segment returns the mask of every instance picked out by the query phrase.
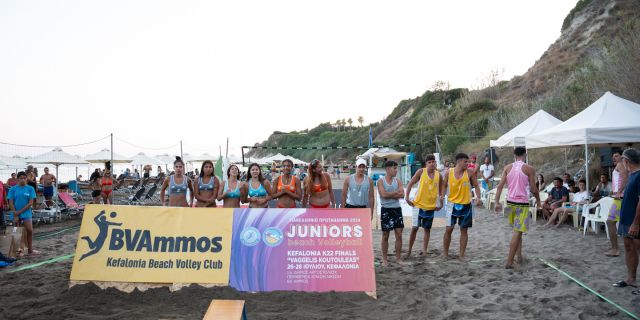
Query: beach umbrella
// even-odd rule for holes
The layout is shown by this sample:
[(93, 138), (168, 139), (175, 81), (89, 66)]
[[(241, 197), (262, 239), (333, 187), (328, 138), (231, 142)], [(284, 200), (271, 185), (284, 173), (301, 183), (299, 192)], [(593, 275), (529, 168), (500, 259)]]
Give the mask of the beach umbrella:
[(13, 169), (17, 170), (19, 169), (23, 169), (27, 166), (26, 161), (26, 159), (16, 155), (12, 157), (4, 156), (0, 156), (0, 160), (4, 163), (6, 167), (5, 169)]
[[(85, 156), (84, 160), (91, 163), (103, 163), (111, 160), (111, 151), (108, 149), (104, 149), (99, 152)], [(129, 163), (133, 160), (117, 153), (113, 153), (113, 163)]]
[(167, 154), (162, 154), (154, 157), (156, 159), (163, 163), (165, 165), (165, 169), (168, 173), (168, 170), (169, 172), (168, 165), (173, 165), (173, 164), (175, 160), (175, 156), (174, 156)]
[(56, 187), (57, 185), (57, 181), (59, 178), (58, 171), (60, 165), (88, 165), (89, 163), (70, 154), (66, 153), (60, 148), (56, 147), (51, 151), (26, 160), (26, 164), (50, 164), (56, 167)]
[(183, 153), (182, 160), (185, 162), (192, 162), (194, 157), (192, 156), (188, 153)]
[(190, 162), (203, 162), (207, 160), (214, 162), (214, 156), (211, 155), (207, 153), (205, 153), (200, 155), (190, 157)]
[(145, 154), (141, 152), (131, 157), (131, 160), (130, 165), (138, 167), (140, 167), (140, 171), (142, 171), (143, 166), (148, 165), (155, 165), (153, 166), (165, 164), (163, 162), (155, 158), (150, 157)]
[(155, 158), (150, 157), (141, 152), (130, 158), (132, 159), (131, 160), (130, 164), (135, 166), (154, 165), (160, 165), (164, 164), (163, 162)]

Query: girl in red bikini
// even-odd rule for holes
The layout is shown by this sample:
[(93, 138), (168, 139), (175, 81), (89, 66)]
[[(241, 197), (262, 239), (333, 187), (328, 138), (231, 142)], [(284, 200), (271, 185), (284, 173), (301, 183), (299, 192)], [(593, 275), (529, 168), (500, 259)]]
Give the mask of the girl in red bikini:
[(323, 172), (323, 168), (319, 160), (315, 159), (309, 164), (308, 175), (305, 179), (304, 184), (304, 193), (302, 201), (302, 207), (306, 207), (308, 202), (312, 208), (333, 208), (335, 205), (334, 195), (332, 191), (332, 183), (329, 174)]
[(100, 180), (101, 191), (101, 195), (103, 199), (103, 204), (113, 204), (113, 179), (111, 175), (111, 165), (110, 161), (105, 163), (105, 169), (102, 177)]
[(272, 192), (273, 198), (277, 198), (277, 208), (296, 208), (296, 201), (299, 201), (302, 197), (302, 192), (300, 180), (291, 174), (293, 167), (293, 162), (289, 159), (282, 160), (282, 174), (278, 177), (276, 182), (273, 186)]

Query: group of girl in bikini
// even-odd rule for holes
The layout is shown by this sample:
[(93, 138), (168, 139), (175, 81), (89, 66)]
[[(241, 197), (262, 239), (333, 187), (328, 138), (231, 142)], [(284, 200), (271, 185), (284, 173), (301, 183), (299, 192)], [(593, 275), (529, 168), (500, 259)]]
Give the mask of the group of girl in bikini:
[[(282, 162), (282, 174), (274, 181), (273, 185), (263, 177), (262, 172), (258, 164), (254, 163), (248, 166), (249, 177), (246, 182), (240, 181), (240, 171), (238, 166), (231, 164), (226, 171), (227, 179), (222, 183), (214, 174), (214, 167), (211, 161), (204, 161), (199, 174), (193, 181), (186, 176), (184, 169), (184, 162), (177, 156), (174, 165), (174, 174), (166, 178), (163, 183), (160, 194), (161, 204), (178, 207), (190, 207), (195, 202), (195, 207), (216, 207), (216, 201), (223, 201), (223, 208), (239, 208), (241, 203), (248, 203), (250, 208), (268, 208), (270, 200), (277, 199), (276, 206), (280, 208), (297, 208), (297, 202), (301, 202), (303, 207), (309, 205), (314, 208), (327, 208), (336, 206), (329, 175), (324, 171), (318, 160), (314, 160), (309, 167), (309, 174), (303, 183), (292, 174), (293, 162), (287, 159)], [(168, 202), (164, 200), (168, 190)]]
[(114, 181), (111, 174), (111, 162), (106, 162), (102, 175), (96, 173), (92, 174), (90, 180), (90, 184), (92, 189), (92, 193), (93, 203), (99, 204), (100, 203), (109, 204), (113, 204), (113, 187)]

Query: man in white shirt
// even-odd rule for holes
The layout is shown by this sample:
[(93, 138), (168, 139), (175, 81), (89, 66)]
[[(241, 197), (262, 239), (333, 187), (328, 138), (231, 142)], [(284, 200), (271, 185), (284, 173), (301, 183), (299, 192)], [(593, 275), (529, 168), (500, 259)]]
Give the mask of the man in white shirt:
[(487, 155), (484, 158), (484, 164), (480, 166), (480, 171), (482, 174), (482, 188), (488, 191), (492, 189), (493, 187), (493, 179), (495, 171), (494, 170), (494, 166), (490, 163), (490, 159)]

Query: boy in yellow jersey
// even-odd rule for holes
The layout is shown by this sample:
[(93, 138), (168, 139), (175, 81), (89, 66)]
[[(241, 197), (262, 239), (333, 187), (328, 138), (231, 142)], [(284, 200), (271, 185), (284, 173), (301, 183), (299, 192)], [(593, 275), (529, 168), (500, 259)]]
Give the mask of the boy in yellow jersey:
[[(419, 255), (426, 255), (430, 236), (430, 230), (432, 226), (435, 211), (440, 210), (443, 198), (443, 189), (444, 182), (436, 168), (435, 156), (432, 154), (426, 155), (426, 168), (418, 170), (407, 185), (405, 198), (408, 204), (418, 209), (417, 216), (414, 220), (409, 241), (409, 247), (407, 256), (410, 257), (412, 252), (412, 248), (416, 238), (418, 230), (421, 226), (424, 230), (423, 250)], [(414, 199), (410, 199), (411, 187), (418, 182), (418, 189)]]
[[(460, 248), (459, 259), (463, 261), (468, 239), (467, 229), (472, 227), (471, 187), (474, 187), (480, 191), (474, 170), (468, 168), (469, 157), (463, 153), (458, 153), (455, 158), (456, 163), (455, 167), (445, 172), (444, 179), (449, 190), (448, 203), (446, 208), (447, 226), (444, 235), (444, 240), (443, 257), (447, 260), (453, 230), (456, 223), (460, 226)], [(482, 201), (478, 198), (476, 202), (476, 206), (482, 206)], [(444, 194), (444, 187), (440, 190), (440, 194)]]

